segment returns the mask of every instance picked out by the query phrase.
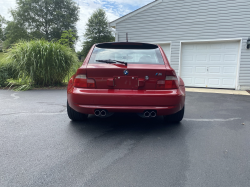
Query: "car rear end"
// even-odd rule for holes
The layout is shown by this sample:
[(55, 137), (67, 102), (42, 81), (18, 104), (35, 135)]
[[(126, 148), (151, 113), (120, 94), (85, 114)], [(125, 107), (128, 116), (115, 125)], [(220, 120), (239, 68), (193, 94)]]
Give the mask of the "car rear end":
[(175, 72), (170, 66), (166, 56), (160, 46), (151, 44), (137, 43), (107, 43), (94, 45), (87, 56), (82, 66), (78, 69), (76, 73), (70, 80), (68, 86), (68, 102), (70, 107), (74, 110), (80, 113), (101, 115), (101, 111), (105, 111), (105, 115), (117, 112), (129, 112), (141, 114), (145, 117), (175, 114), (183, 109), (185, 100), (185, 88), (182, 79), (177, 76)]

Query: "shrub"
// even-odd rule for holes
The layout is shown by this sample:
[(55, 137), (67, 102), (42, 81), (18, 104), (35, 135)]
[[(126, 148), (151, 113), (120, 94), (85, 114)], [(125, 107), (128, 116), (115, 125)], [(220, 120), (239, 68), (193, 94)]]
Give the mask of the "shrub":
[(14, 76), (14, 71), (15, 71), (13, 66), (9, 63), (4, 63), (4, 61), (0, 61), (0, 87), (3, 87), (7, 85), (8, 83), (8, 79), (10, 79), (16, 76)]
[(6, 65), (0, 62), (0, 87), (4, 86), (7, 82), (8, 76), (7, 69)]
[(15, 67), (15, 72), (17, 79), (24, 83), (25, 82), (31, 85), (44, 86), (50, 86), (55, 85), (62, 84), (65, 78), (71, 70), (78, 62), (77, 56), (73, 50), (68, 47), (62, 45), (57, 42), (49, 42), (45, 40), (34, 40), (29, 42), (25, 41), (22, 41), (13, 46), (7, 53), (7, 61)]

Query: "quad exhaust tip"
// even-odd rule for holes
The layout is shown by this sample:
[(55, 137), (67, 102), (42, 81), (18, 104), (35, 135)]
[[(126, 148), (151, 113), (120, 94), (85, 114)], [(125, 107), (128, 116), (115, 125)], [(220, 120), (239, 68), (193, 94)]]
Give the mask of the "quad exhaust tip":
[(101, 114), (100, 110), (95, 110), (95, 116), (97, 116), (97, 117), (101, 115)]
[(97, 109), (94, 111), (94, 115), (101, 118), (104, 118), (112, 116), (114, 113), (108, 111), (104, 109)]
[(95, 110), (95, 116), (99, 117), (102, 116), (100, 117), (105, 117), (107, 114), (108, 113), (104, 110)]
[(145, 111), (143, 114), (143, 115), (145, 118), (149, 118), (152, 117), (153, 118), (157, 116), (155, 115), (157, 115), (155, 111)]
[(102, 110), (100, 114), (103, 118), (104, 117), (107, 115), (107, 112), (104, 110)]
[[(110, 113), (105, 110), (97, 110), (99, 109), (95, 110), (94, 114), (96, 115), (94, 116), (101, 117), (108, 117), (112, 115), (114, 113)], [(147, 111), (149, 110), (145, 111), (141, 117), (148, 118), (155, 118), (157, 115), (158, 114), (154, 111)]]
[(156, 112), (154, 111), (153, 110), (150, 114), (151, 117), (156, 117)]
[(144, 117), (148, 118), (149, 116), (150, 118), (150, 112), (149, 111), (145, 111), (144, 113)]

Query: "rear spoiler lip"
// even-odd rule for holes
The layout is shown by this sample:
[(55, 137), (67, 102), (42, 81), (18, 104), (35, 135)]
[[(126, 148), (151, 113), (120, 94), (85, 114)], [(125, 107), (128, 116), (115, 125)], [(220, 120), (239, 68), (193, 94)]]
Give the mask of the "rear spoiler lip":
[(101, 43), (95, 44), (96, 47), (101, 48), (107, 48), (114, 49), (112, 48), (118, 49), (116, 48), (125, 49), (155, 49), (159, 48), (159, 46), (154, 44), (147, 43), (131, 42), (110, 42), (108, 43)]

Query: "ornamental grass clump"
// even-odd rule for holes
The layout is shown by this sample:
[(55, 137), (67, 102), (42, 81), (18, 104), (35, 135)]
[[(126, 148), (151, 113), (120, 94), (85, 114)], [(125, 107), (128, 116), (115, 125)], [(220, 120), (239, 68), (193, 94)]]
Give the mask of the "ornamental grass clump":
[(60, 44), (56, 42), (49, 42), (45, 40), (35, 40), (31, 41), (22, 41), (13, 46), (7, 53), (7, 61), (15, 67), (15, 76), (18, 80), (24, 84), (35, 86), (50, 86), (59, 85), (63, 83), (68, 74), (75, 65), (79, 64), (77, 56), (75, 52), (70, 48), (66, 46)]
[(15, 68), (12, 64), (7, 62), (5, 56), (6, 58), (6, 54), (1, 52), (0, 55), (0, 87), (4, 87), (8, 85), (9, 84), (8, 80), (14, 78), (18, 78), (16, 77), (15, 76)]
[(4, 63), (0, 61), (0, 87), (3, 87), (7, 85), (8, 83), (8, 79), (10, 79), (12, 74), (11, 70), (11, 66), (7, 63)]

